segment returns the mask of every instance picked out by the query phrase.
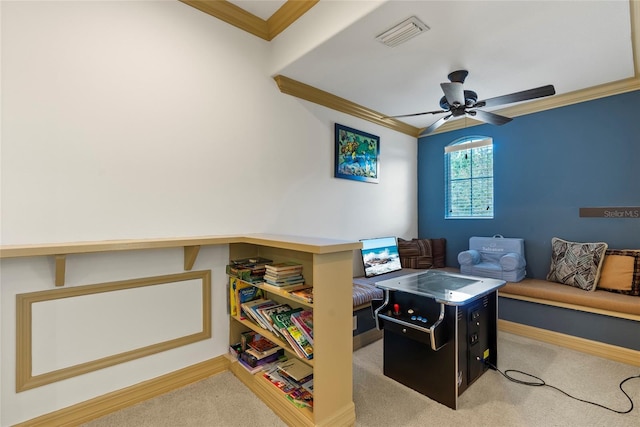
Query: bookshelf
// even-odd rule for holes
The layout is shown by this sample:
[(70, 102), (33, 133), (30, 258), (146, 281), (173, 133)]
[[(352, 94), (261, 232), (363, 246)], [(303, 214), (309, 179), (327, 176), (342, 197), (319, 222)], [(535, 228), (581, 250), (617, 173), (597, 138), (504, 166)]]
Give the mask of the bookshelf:
[(360, 248), (360, 243), (339, 240), (272, 236), (261, 235), (253, 238), (248, 237), (242, 242), (229, 244), (229, 258), (234, 259), (260, 256), (278, 262), (294, 261), (302, 264), (305, 282), (314, 287), (314, 300), (312, 305), (290, 297), (285, 292), (265, 290), (270, 299), (287, 303), (294, 307), (312, 308), (314, 313), (314, 357), (310, 360), (299, 358), (287, 343), (252, 322), (231, 316), (229, 323), (229, 345), (238, 342), (241, 333), (248, 330), (255, 330), (284, 348), (288, 356), (297, 358), (313, 367), (314, 375), (314, 410), (297, 407), (289, 402), (284, 395), (259, 373), (252, 375), (237, 363), (231, 363), (231, 371), (290, 426), (347, 426), (355, 424), (355, 409), (352, 396), (352, 284), (353, 250)]

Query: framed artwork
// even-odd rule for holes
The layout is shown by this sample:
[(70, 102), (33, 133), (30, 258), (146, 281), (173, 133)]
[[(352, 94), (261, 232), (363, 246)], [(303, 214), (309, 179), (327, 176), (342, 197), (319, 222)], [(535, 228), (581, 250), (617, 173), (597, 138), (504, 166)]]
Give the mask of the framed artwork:
[(380, 137), (348, 127), (335, 123), (335, 177), (354, 180), (374, 183), (378, 183), (379, 177), (379, 165)]

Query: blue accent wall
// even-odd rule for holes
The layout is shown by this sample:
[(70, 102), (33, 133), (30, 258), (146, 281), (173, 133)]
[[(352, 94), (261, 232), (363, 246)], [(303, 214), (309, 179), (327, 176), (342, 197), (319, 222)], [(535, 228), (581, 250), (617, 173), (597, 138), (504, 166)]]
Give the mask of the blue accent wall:
[[(553, 236), (567, 240), (583, 242), (605, 241), (611, 249), (640, 248), (640, 219), (616, 218), (579, 218), (579, 207), (640, 206), (640, 90), (518, 117), (504, 126), (482, 125), (421, 138), (418, 143), (418, 233), (421, 238), (445, 237), (447, 241), (447, 266), (458, 267), (457, 254), (467, 248), (470, 236), (491, 236), (496, 234), (524, 239), (527, 264), (527, 277), (545, 278), (549, 268), (551, 253), (550, 241)], [(444, 219), (444, 146), (466, 135), (484, 135), (494, 138), (494, 219)]]

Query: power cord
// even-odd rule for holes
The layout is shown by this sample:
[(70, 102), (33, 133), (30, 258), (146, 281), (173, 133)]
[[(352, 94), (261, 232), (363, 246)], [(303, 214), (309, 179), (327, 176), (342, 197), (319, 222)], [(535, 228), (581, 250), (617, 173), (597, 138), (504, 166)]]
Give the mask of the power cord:
[[(625, 411), (619, 411), (608, 407), (601, 404), (582, 399), (575, 397), (555, 386), (548, 384), (540, 378), (534, 375), (517, 370), (510, 369), (503, 372), (494, 365), (486, 360), (485, 359), (484, 363), (498, 372), (510, 381), (519, 384), (530, 386), (542, 387), (543, 386), (549, 387), (556, 390), (573, 399), (581, 402), (597, 406), (615, 413), (622, 414), (630, 413), (634, 409), (634, 404), (632, 399), (626, 391), (622, 387), (625, 382), (635, 378), (640, 378), (640, 375), (631, 376), (621, 381), (619, 385), (620, 389), (627, 398), (631, 405), (629, 409)], [(510, 372), (516, 373), (536, 380), (538, 381), (527, 381), (515, 378), (509, 375)]]

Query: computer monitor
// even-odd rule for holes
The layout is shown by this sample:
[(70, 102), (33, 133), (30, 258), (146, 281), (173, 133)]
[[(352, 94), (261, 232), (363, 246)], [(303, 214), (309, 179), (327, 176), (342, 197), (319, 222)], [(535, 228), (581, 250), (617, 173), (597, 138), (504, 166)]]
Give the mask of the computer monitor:
[(384, 237), (380, 238), (361, 239), (362, 247), (361, 252), (365, 275), (367, 277), (372, 277), (402, 269), (399, 254), (396, 237)]

